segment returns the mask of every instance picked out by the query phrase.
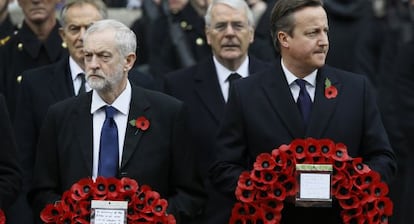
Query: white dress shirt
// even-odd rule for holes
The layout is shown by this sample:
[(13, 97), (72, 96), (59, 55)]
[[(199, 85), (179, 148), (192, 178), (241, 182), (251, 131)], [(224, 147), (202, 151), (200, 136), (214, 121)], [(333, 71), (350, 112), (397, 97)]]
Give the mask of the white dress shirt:
[(217, 73), (218, 79), (221, 89), (224, 98), (227, 103), (229, 87), (229, 83), (227, 79), (230, 74), (235, 72), (237, 73), (243, 78), (247, 77), (249, 74), (249, 66), (248, 68), (249, 62), (249, 58), (248, 56), (236, 71), (232, 71), (228, 69), (219, 63), (217, 59), (213, 56), (213, 59)]
[[(80, 67), (74, 60), (70, 55), (69, 60), (69, 64), (71, 75), (72, 80), (74, 89), (74, 94), (77, 95), (81, 86), (82, 81), (80, 77), (77, 75), (80, 73), (85, 73)], [(87, 82), (85, 84), (85, 89), (88, 93), (91, 89)]]
[[(294, 81), (300, 78), (297, 77), (287, 69), (283, 62), (283, 58), (281, 61), (282, 68), (284, 72), (286, 79), (291, 91), (293, 97), (296, 103), (299, 96), (300, 89), (299, 85)], [(314, 71), (303, 78), (306, 82), (306, 89), (312, 101), (313, 103), (314, 101), (316, 83), (316, 77), (318, 69), (314, 70)]]
[(101, 130), (106, 116), (105, 111), (102, 107), (107, 106), (112, 106), (118, 110), (114, 117), (117, 126), (118, 132), (119, 154), (119, 167), (122, 160), (122, 155), (123, 149), (126, 130), (128, 123), (128, 117), (130, 105), (132, 94), (131, 86), (129, 80), (125, 89), (117, 99), (110, 105), (106, 104), (102, 99), (97, 93), (96, 91), (92, 91), (92, 98), (91, 109), (90, 111), (93, 116), (93, 167), (92, 174), (94, 179), (97, 177), (98, 171), (99, 156), (100, 142)]

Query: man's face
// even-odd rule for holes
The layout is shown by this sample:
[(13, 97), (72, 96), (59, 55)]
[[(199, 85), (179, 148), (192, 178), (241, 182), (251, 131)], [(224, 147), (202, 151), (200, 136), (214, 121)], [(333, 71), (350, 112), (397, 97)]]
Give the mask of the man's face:
[(57, 4), (61, 0), (18, 0), (18, 3), (22, 9), (25, 16), (25, 19), (31, 22), (36, 24), (40, 24), (47, 20), (51, 17), (55, 18), (55, 8)]
[(127, 81), (127, 72), (124, 72), (124, 68), (127, 62), (126, 58), (121, 56), (115, 45), (115, 30), (105, 30), (107, 31), (93, 33), (88, 36), (84, 41), (85, 63), (86, 79), (91, 88), (100, 92), (110, 92), (115, 90), (124, 88)]
[(188, 2), (190, 0), (168, 0), (168, 3), (170, 10), (173, 14), (178, 12), (181, 11)]
[(79, 65), (84, 69), (84, 59), (83, 44), (82, 37), (86, 29), (94, 22), (103, 19), (99, 13), (98, 9), (93, 6), (89, 4), (83, 4), (81, 5), (75, 5), (71, 7), (67, 10), (65, 25), (60, 29), (60, 34), (63, 40), (66, 44), (70, 54), (77, 63)]
[(3, 15), (7, 12), (8, 8), (8, 5), (9, 1), (7, 0), (0, 0), (0, 22), (2, 18), (2, 14)]
[(223, 64), (233, 63), (235, 61), (242, 61), (247, 55), (248, 48), (254, 39), (254, 31), (251, 25), (250, 26), (245, 12), (240, 10), (235, 9), (223, 4), (217, 4), (212, 8), (211, 15), (211, 24), (206, 29), (206, 35), (208, 44), (212, 47), (213, 53), (219, 62)]
[(283, 32), (279, 32), (278, 35), (281, 46), (283, 60), (289, 68), (293, 70), (292, 72), (298, 72), (303, 74), (301, 75), (306, 75), (314, 70), (323, 66), (324, 65), (329, 46), (328, 35), (328, 23), (327, 16), (324, 9), (321, 7), (306, 7), (294, 13), (295, 26), (293, 30), (292, 36), (289, 35)]

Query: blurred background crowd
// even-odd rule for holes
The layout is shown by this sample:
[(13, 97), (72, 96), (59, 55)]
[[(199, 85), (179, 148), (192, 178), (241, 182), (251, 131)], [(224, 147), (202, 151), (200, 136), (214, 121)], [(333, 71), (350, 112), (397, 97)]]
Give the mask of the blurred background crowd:
[[(414, 141), (414, 0), (325, 0), (324, 4), (328, 14), (330, 48), (327, 59), (327, 64), (349, 71), (366, 75), (376, 90), (379, 107), (394, 150), (398, 158), (398, 175), (390, 186), (392, 198), (394, 202), (394, 214), (391, 223), (414, 223), (414, 214), (410, 209), (414, 194), (413, 190), (414, 180), (414, 150), (412, 150)], [(162, 90), (164, 76), (173, 71), (191, 66), (207, 57), (211, 57), (212, 51), (206, 40), (204, 16), (210, 0), (104, 0), (108, 7), (108, 17), (123, 22), (136, 32), (138, 46), (135, 70), (152, 78), (155, 82), (154, 89)], [(56, 33), (54, 38), (47, 37), (48, 43), (56, 42), (52, 47), (44, 46), (46, 55), (34, 54), (28, 63), (18, 64), (10, 60), (11, 54), (0, 54), (0, 92), (5, 95), (11, 119), (14, 120), (16, 103), (14, 97), (23, 71), (56, 62), (65, 54), (60, 37), (52, 28), (48, 31)], [(270, 11), (277, 0), (246, 0), (254, 13), (255, 25), (254, 40), (249, 49), (249, 55), (271, 63), (275, 62), (278, 55), (274, 49), (270, 35)], [(0, 0), (0, 52), (22, 28), (22, 22), (27, 16), (22, 9), (28, 0)], [(65, 0), (54, 2), (53, 12), (58, 12)], [(33, 17), (33, 24), (37, 25), (43, 22)], [(27, 46), (19, 43), (16, 52)], [(13, 78), (4, 78), (5, 74), (13, 73)], [(54, 14), (51, 21), (56, 20)], [(43, 38), (39, 33), (38, 39)], [(42, 53), (42, 46), (38, 50)]]

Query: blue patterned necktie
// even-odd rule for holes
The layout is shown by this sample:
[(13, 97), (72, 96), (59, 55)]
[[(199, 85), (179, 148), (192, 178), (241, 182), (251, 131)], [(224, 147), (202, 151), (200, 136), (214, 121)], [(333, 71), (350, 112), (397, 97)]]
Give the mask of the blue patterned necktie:
[(118, 132), (116, 123), (114, 119), (114, 116), (117, 111), (114, 107), (110, 106), (105, 106), (106, 117), (102, 127), (100, 141), (99, 161), (98, 168), (98, 176), (111, 177), (117, 177), (119, 158)]
[(309, 120), (311, 111), (312, 103), (310, 96), (307, 90), (306, 89), (306, 81), (302, 79), (298, 79), (294, 81), (299, 85), (300, 89), (299, 96), (297, 101), (297, 105), (302, 115), (303, 120), (305, 127), (307, 127)]

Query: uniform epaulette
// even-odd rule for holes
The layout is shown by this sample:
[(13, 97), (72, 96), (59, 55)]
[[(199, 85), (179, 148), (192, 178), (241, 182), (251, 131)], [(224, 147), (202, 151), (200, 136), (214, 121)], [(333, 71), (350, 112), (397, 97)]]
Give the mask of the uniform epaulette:
[(2, 46), (6, 44), (11, 38), (10, 36), (7, 36), (2, 39), (0, 39), (0, 46)]

